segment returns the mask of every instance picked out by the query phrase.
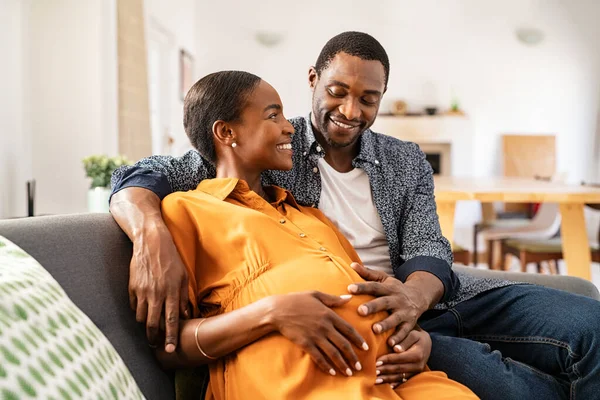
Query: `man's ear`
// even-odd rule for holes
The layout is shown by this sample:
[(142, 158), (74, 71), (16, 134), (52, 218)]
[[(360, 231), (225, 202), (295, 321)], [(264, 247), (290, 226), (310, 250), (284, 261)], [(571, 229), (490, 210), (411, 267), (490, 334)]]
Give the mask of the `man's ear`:
[(218, 120), (213, 123), (212, 130), (213, 136), (216, 142), (220, 143), (226, 146), (231, 146), (232, 143), (235, 142), (235, 135), (231, 128), (229, 124), (221, 120)]
[(309, 70), (308, 75), (309, 87), (310, 87), (313, 92), (315, 88), (319, 79), (318, 74), (314, 66), (311, 66)]

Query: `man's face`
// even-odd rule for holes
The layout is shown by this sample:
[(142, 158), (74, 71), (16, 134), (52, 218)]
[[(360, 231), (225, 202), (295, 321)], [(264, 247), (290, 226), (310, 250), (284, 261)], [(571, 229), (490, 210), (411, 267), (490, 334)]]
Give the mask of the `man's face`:
[(329, 146), (339, 148), (349, 146), (356, 143), (361, 133), (371, 126), (375, 120), (385, 88), (385, 73), (383, 65), (377, 60), (364, 60), (346, 53), (338, 53), (321, 73), (320, 78), (313, 67), (309, 72), (309, 83), (313, 91), (312, 114), (312, 122), (317, 131), (321, 133)]

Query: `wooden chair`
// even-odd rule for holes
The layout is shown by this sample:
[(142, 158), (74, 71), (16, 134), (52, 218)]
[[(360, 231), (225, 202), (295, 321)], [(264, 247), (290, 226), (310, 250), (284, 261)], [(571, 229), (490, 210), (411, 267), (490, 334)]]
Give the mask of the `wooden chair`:
[(453, 252), (454, 262), (462, 264), (466, 266), (470, 265), (471, 261), (471, 255), (469, 251), (455, 244), (453, 244)]
[[(527, 240), (511, 239), (502, 241), (502, 258), (504, 261), (504, 268), (506, 271), (508, 264), (507, 255), (513, 255), (520, 260), (521, 268), (521, 272), (526, 272), (526, 265), (533, 262), (537, 263), (538, 272), (541, 272), (541, 262), (548, 262), (550, 267), (550, 274), (558, 274), (557, 261), (563, 259), (562, 246), (562, 242), (560, 238), (554, 238), (547, 240)], [(600, 262), (600, 224), (598, 230), (597, 243), (590, 243), (591, 253), (592, 262)], [(600, 204), (585, 204), (592, 209), (600, 210)], [(589, 184), (587, 186), (600, 187), (600, 184)]]
[[(556, 163), (556, 146), (555, 135), (523, 135), (507, 134), (502, 136), (503, 176), (510, 177), (533, 178), (543, 180), (548, 180), (555, 175)], [(518, 227), (526, 224), (531, 216), (532, 208), (530, 204), (505, 204), (503, 213), (496, 215), (496, 219), (490, 219), (488, 215), (483, 222), (474, 226), (473, 245), (474, 263), (478, 264), (478, 237), (484, 232), (490, 229)], [(489, 269), (498, 269), (494, 261), (494, 250), (495, 240), (486, 242)], [(484, 214), (494, 214), (489, 211), (492, 205), (482, 205)]]

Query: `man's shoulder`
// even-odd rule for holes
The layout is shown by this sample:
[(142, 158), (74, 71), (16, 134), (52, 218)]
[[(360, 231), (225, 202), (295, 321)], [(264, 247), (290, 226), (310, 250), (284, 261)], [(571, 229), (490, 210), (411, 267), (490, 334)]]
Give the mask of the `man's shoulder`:
[(416, 143), (402, 140), (392, 136), (370, 130), (370, 140), (372, 140), (375, 151), (380, 154), (389, 157), (400, 157), (419, 158), (421, 153), (419, 146)]
[(288, 120), (293, 126), (296, 130), (300, 129), (304, 130), (306, 126), (306, 124), (307, 118), (303, 116), (299, 116), (288, 119)]

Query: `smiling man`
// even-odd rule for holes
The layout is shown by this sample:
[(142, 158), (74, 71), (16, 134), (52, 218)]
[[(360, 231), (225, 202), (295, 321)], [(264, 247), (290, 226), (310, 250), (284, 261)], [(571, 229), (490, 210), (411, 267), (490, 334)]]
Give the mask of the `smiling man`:
[[(334, 37), (325, 45), (307, 77), (313, 94), (311, 115), (290, 120), (295, 130), (292, 140), (293, 166), (292, 171), (269, 171), (263, 175), (263, 182), (289, 189), (299, 203), (319, 208), (351, 242), (368, 270), (360, 266), (356, 269), (367, 281), (348, 286), (349, 293), (374, 295), (376, 299), (360, 306), (357, 311), (361, 316), (387, 310), (390, 316), (372, 325), (375, 333), (396, 330), (387, 343), (397, 351), (381, 357), (376, 382), (396, 385), (423, 369), (429, 350), (410, 342), (417, 322), (430, 333), (433, 344), (429, 366), (443, 371), (485, 399), (530, 398), (561, 398), (571, 392), (582, 398), (593, 398), (600, 384), (592, 378), (600, 372), (600, 320), (579, 318), (585, 315), (600, 315), (600, 303), (558, 291), (503, 281), (483, 280), (453, 273), (451, 247), (441, 233), (435, 206), (432, 171), (418, 145), (370, 131), (387, 87), (390, 67), (387, 54), (378, 41), (365, 33), (345, 32)], [(201, 180), (215, 177), (215, 167), (194, 150), (179, 158), (156, 156), (139, 161), (135, 166), (121, 168), (114, 173), (111, 213), (134, 243), (134, 253), (130, 270), (130, 297), (139, 321), (146, 321), (149, 340), (155, 344), (161, 314), (166, 313), (166, 351), (176, 351), (179, 313), (185, 311), (188, 299), (186, 271), (160, 214), (160, 200), (171, 192), (195, 189)], [(337, 346), (343, 354), (347, 342)]]

